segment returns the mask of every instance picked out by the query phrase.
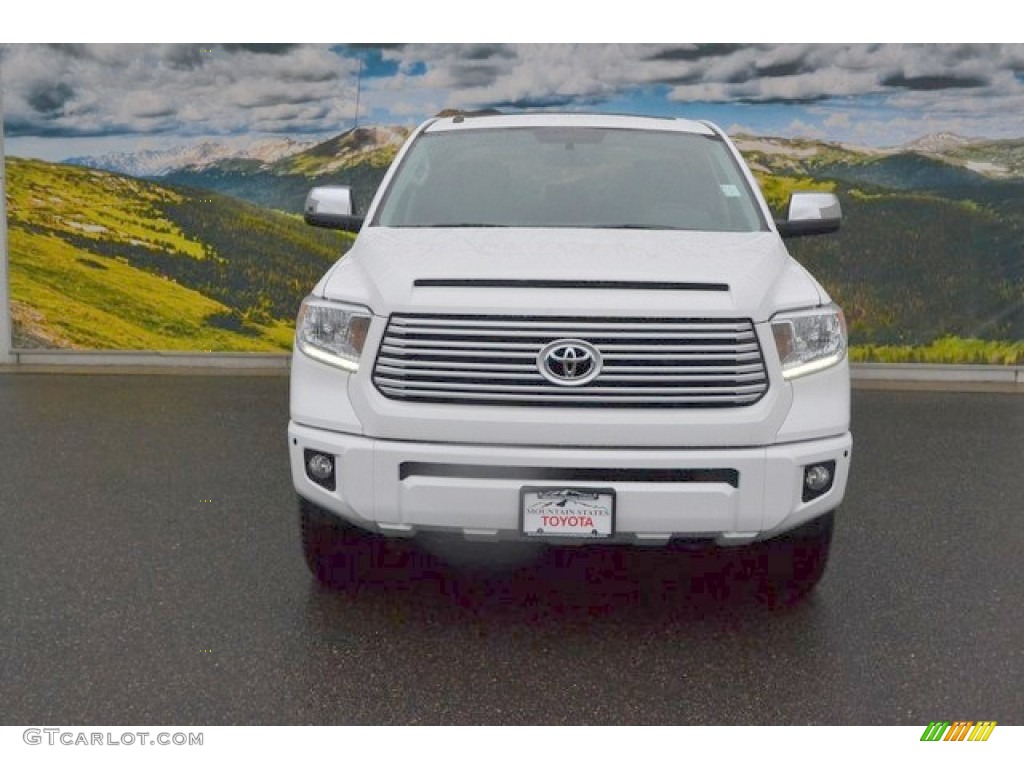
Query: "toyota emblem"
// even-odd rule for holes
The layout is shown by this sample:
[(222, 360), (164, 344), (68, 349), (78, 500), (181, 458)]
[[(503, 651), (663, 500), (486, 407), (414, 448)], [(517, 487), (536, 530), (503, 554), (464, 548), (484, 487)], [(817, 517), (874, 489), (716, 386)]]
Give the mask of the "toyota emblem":
[(581, 386), (591, 381), (600, 373), (602, 360), (599, 351), (588, 342), (576, 339), (564, 339), (550, 343), (541, 350), (537, 359), (537, 364), (541, 374), (549, 381), (560, 386)]

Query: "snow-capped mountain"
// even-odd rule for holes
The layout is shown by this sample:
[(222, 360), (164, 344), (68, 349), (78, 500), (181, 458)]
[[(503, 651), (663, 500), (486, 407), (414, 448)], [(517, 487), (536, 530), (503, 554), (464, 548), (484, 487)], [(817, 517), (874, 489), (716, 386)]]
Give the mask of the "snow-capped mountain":
[(974, 140), (955, 134), (947, 132), (941, 132), (923, 136), (904, 145), (900, 149), (904, 151), (911, 151), (927, 153), (942, 153), (971, 144)]
[(289, 138), (273, 138), (255, 142), (241, 148), (218, 142), (205, 142), (190, 146), (178, 146), (166, 149), (67, 158), (65, 163), (121, 173), (138, 177), (160, 177), (184, 168), (202, 169), (221, 161), (232, 159), (250, 159), (265, 163), (270, 163), (303, 151), (317, 144), (317, 141), (299, 141)]

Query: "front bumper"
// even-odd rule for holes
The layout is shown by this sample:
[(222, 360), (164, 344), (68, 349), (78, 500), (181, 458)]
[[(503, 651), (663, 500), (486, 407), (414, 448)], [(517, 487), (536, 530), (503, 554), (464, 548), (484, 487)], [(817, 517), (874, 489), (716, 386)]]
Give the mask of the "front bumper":
[[(530, 486), (615, 488), (616, 496), (615, 542), (633, 544), (665, 544), (672, 538), (710, 539), (723, 546), (773, 537), (838, 507), (844, 496), (851, 458), (851, 434), (764, 447), (700, 449), (638, 449), (539, 448), (487, 445), (462, 445), (380, 440), (300, 425), (292, 421), (288, 431), (292, 479), (298, 494), (354, 525), (389, 536), (412, 536), (421, 531), (445, 531), (479, 539), (520, 540), (520, 488)], [(832, 488), (812, 501), (802, 501), (804, 466), (832, 461), (836, 462)], [(307, 449), (335, 456), (336, 489), (328, 490), (307, 478), (304, 456)]]

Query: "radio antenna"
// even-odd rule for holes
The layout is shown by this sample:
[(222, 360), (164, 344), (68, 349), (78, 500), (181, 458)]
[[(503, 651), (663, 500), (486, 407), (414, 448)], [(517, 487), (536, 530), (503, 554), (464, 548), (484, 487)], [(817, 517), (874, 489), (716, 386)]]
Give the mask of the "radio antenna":
[(358, 56), (357, 87), (354, 122), (353, 131), (358, 127), (358, 122), (360, 102), (361, 87), (362, 57)]

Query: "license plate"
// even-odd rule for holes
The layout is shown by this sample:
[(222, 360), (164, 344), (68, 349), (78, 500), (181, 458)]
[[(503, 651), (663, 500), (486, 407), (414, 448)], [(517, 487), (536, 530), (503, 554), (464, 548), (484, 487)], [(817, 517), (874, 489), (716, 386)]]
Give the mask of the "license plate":
[(610, 537), (614, 531), (615, 493), (613, 489), (599, 489), (552, 487), (524, 487), (521, 491), (521, 522), (524, 535), (532, 537), (567, 537), (597, 539)]

